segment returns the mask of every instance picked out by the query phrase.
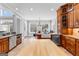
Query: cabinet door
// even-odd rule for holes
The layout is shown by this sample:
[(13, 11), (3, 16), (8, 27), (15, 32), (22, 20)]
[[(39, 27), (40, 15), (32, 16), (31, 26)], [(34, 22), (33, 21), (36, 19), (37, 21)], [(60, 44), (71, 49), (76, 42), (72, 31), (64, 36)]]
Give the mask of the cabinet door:
[(57, 11), (57, 15), (58, 17), (61, 16), (62, 12), (62, 9), (58, 9)]
[(74, 10), (73, 10), (69, 12), (68, 15), (68, 26), (69, 28), (73, 28), (73, 23), (74, 19), (73, 15), (74, 17)]
[(70, 46), (70, 51), (74, 56), (75, 54), (76, 51), (75, 50), (75, 44), (74, 46), (73, 41)]
[(3, 44), (3, 50), (4, 52), (8, 52), (9, 48), (8, 50), (8, 41), (4, 41)]
[(57, 17), (57, 21), (58, 33), (61, 33), (61, 15)]
[(19, 45), (20, 43), (20, 38), (17, 38), (16, 43), (16, 45)]
[(79, 56), (79, 40), (76, 40), (76, 56)]
[(78, 4), (74, 6), (74, 27), (79, 27), (79, 4)]
[(63, 16), (62, 14), (62, 27), (64, 28), (68, 28), (68, 14), (64, 14)]
[(71, 53), (74, 55), (75, 55), (75, 39), (70, 37), (66, 37), (66, 49)]
[(61, 35), (60, 38), (60, 40), (61, 46), (65, 48), (65, 37)]
[(3, 40), (0, 40), (0, 53), (2, 53), (2, 42), (1, 41)]
[(3, 46), (3, 50), (4, 54), (6, 51), (7, 53), (9, 49), (8, 38), (3, 39), (3, 43), (2, 41)]
[(62, 9), (58, 9), (57, 12), (57, 21), (58, 33), (61, 33), (61, 19)]

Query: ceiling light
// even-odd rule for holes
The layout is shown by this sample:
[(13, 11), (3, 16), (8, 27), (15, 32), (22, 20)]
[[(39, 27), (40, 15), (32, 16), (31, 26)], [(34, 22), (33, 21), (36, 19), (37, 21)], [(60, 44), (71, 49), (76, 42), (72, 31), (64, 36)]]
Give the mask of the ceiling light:
[(33, 11), (33, 8), (30, 8), (30, 11)]
[(54, 11), (53, 7), (52, 9), (51, 7), (50, 11)]
[(18, 10), (18, 8), (15, 9)]

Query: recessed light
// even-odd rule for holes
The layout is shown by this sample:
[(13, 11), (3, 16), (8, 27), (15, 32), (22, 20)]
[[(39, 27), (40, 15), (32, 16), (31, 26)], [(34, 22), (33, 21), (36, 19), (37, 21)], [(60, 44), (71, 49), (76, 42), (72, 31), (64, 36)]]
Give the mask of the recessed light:
[(18, 10), (18, 8), (15, 9)]
[(51, 7), (50, 11), (54, 11), (53, 7), (52, 9)]
[(30, 8), (30, 11), (33, 11), (33, 8)]

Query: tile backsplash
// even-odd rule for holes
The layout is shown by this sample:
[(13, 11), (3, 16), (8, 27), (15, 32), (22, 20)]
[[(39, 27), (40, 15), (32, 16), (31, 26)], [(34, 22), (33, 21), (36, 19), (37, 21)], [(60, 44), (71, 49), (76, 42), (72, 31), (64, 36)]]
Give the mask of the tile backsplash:
[(74, 30), (73, 28), (73, 35), (78, 36), (79, 36), (79, 28), (75, 28)]

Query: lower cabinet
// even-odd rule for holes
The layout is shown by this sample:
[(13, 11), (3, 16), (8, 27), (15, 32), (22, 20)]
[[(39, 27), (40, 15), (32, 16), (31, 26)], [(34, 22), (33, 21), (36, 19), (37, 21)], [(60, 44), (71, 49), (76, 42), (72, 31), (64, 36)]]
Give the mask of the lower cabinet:
[(66, 37), (66, 49), (71, 53), (74, 55), (75, 55), (75, 39), (70, 37)]
[(17, 37), (16, 39), (16, 36), (12, 36), (4, 38), (0, 38), (0, 53), (8, 53), (10, 51), (22, 42), (22, 37), (20, 33)]
[(60, 35), (60, 42), (61, 46), (65, 48), (66, 44), (65, 37), (66, 36)]
[(0, 40), (0, 53), (2, 53), (2, 40)]
[(16, 44), (17, 45), (19, 45), (22, 41), (22, 35), (17, 35)]
[(76, 40), (75, 42), (76, 39), (68, 36), (62, 35), (61, 36), (61, 46), (63, 47), (73, 55), (76, 55), (76, 45), (75, 47), (76, 44)]
[(4, 39), (3, 44), (3, 52), (8, 52), (9, 50), (9, 46), (8, 41), (9, 43), (8, 39)]
[(8, 38), (4, 38), (0, 40), (0, 53), (7, 53), (9, 50), (9, 42), (8, 44), (9, 40)]
[(63, 47), (73, 55), (79, 56), (79, 39), (74, 38), (72, 37), (61, 35), (60, 38), (61, 46)]
[(76, 42), (76, 56), (79, 56), (79, 39), (77, 39)]

